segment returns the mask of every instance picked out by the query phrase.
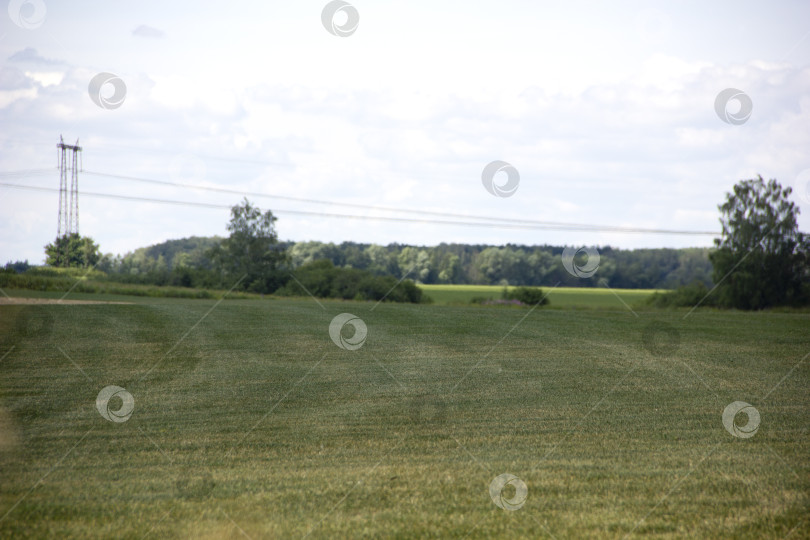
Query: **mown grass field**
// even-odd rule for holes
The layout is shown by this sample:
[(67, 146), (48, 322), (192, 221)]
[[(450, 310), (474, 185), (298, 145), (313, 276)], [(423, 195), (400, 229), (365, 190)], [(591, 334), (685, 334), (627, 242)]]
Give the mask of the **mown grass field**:
[[(635, 308), (640, 306), (644, 300), (657, 291), (649, 289), (617, 289), (599, 288), (541, 287), (548, 294), (549, 308), (626, 309), (625, 305)], [(445, 305), (467, 304), (474, 298), (485, 298), (500, 299), (504, 287), (485, 285), (419, 285), (426, 295), (433, 299), (434, 304)]]
[[(383, 304), (303, 300), (204, 300), (103, 297), (136, 302), (132, 305), (86, 305), (0, 306), (0, 537), (5, 538), (584, 538), (654, 537), (659, 538), (800, 538), (810, 536), (810, 360), (810, 313), (693, 312), (641, 310), (635, 315), (618, 303), (615, 310), (508, 309), (468, 306)], [(368, 327), (367, 340), (358, 350), (341, 350), (329, 337), (330, 320), (344, 311), (360, 317)], [(750, 403), (761, 413), (761, 423), (754, 437), (733, 437), (721, 422), (724, 408), (735, 400)], [(106, 420), (96, 408), (97, 393), (109, 384), (125, 388), (134, 398), (134, 411), (124, 423)], [(528, 487), (524, 505), (513, 512), (499, 508), (489, 495), (490, 482), (504, 472), (517, 476)], [(515, 489), (507, 486), (502, 495), (512, 499)]]

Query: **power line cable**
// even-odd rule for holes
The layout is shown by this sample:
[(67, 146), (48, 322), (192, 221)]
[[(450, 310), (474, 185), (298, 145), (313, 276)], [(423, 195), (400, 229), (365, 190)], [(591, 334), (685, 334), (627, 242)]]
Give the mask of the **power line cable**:
[[(110, 178), (184, 188), (235, 194), (245, 196), (281, 199), (290, 201), (382, 211), (434, 216), (445, 218), (449, 217), (482, 221), (510, 223), (525, 225), (540, 225), (550, 228), (561, 227), (557, 230), (582, 230), (586, 231), (599, 230), (605, 232), (621, 232), (663, 234), (704, 235), (715, 236), (716, 232), (704, 231), (689, 231), (662, 229), (654, 229), (605, 225), (558, 222), (495, 217), (432, 211), (338, 202), (235, 190), (231, 189), (180, 183), (174, 182), (90, 171), (83, 171), (84, 174)], [(11, 171), (4, 173), (0, 172), (0, 178), (18, 176), (34, 176), (51, 173), (51, 169), (38, 169), (29, 171)]]
[(41, 169), (33, 169), (13, 171), (8, 171), (0, 172), (0, 178), (13, 178), (18, 177), (37, 176), (41, 176), (46, 174), (50, 174), (54, 173), (58, 169), (50, 168), (43, 168)]
[(547, 228), (560, 227), (565, 227), (558, 230), (581, 230), (586, 231), (599, 230), (607, 232), (647, 233), (658, 234), (710, 235), (714, 236), (718, 233), (706, 231), (675, 231), (664, 229), (649, 229), (645, 228), (559, 222), (495, 217), (411, 209), (330, 201), (243, 191), (222, 188), (179, 183), (173, 182), (89, 171), (82, 171), (86, 174), (111, 178), (184, 188), (210, 191), (255, 197), (270, 198), (315, 204), (339, 206), (369, 210), (393, 212), (440, 217), (445, 218), (449, 217), (481, 221), (543, 226)]
[[(717, 233), (707, 233), (692, 231), (683, 231), (659, 229), (640, 229), (624, 228), (620, 230), (607, 230), (599, 226), (591, 226), (564, 224), (524, 224), (494, 223), (410, 218), (402, 217), (380, 216), (367, 216), (284, 209), (274, 209), (272, 213), (346, 219), (352, 219), (419, 223), (474, 227), (509, 229), (581, 231), (663, 234), (682, 235), (710, 234), (716, 237)], [(161, 199), (134, 196), (82, 191), (83, 196), (187, 206), (223, 209), (230, 209), (232, 205)], [(0, 186), (18, 189), (45, 192), (59, 192), (56, 188), (23, 185), (0, 182)]]

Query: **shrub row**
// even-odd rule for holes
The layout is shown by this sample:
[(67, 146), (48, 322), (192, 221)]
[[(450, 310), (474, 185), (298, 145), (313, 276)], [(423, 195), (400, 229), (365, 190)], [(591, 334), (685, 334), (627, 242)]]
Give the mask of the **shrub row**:
[(294, 272), (295, 279), (291, 279), (273, 294), (284, 296), (299, 296), (310, 295), (321, 298), (336, 298), (356, 300), (379, 300), (418, 303), (428, 301), (427, 297), (422, 297), (422, 291), (410, 280), (397, 281), (393, 276), (378, 276), (364, 270), (335, 267), (329, 260), (318, 260), (302, 266)]
[(701, 306), (716, 306), (716, 295), (708, 295), (709, 289), (701, 282), (695, 282), (689, 285), (680, 287), (675, 290), (663, 293), (656, 292), (644, 301), (651, 306), (664, 308), (681, 307), (693, 307), (699, 304)]
[(503, 288), (500, 299), (496, 300), (491, 297), (476, 296), (469, 301), (474, 304), (491, 305), (524, 305), (529, 306), (549, 304), (549, 300), (541, 288), (520, 286), (509, 290), (506, 286)]
[[(18, 274), (4, 272), (0, 274), (0, 287), (12, 289), (23, 289), (40, 291), (61, 292), (71, 291), (73, 292), (154, 297), (163, 297), (209, 299), (217, 298), (221, 295), (216, 291), (185, 288), (165, 287), (138, 285), (123, 285), (112, 282), (90, 280), (70, 277), (53, 277), (28, 273)], [(253, 297), (242, 293), (231, 293), (228, 298), (248, 298)]]

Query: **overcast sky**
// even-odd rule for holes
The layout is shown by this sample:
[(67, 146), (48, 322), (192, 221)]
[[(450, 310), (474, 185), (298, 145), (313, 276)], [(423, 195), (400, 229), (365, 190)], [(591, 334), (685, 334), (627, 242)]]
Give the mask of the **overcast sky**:
[[(800, 229), (810, 232), (810, 1), (775, 2), (504, 2), (352, 1), (360, 22), (349, 36), (332, 35), (321, 21), (325, 0), (251, 3), (12, 1), (0, 17), (0, 183), (59, 188), (56, 146), (60, 135), (83, 146), (80, 191), (226, 205), (238, 203), (239, 195), (157, 185), (89, 173), (94, 172), (316, 200), (501, 218), (689, 231), (719, 231), (717, 206), (737, 180), (760, 175), (794, 186), (794, 199), (801, 207)], [(415, 218), (419, 215), (253, 196), (252, 202), (277, 214), (280, 239), (346, 241), (435, 245), (441, 242), (608, 245), (624, 248), (710, 246), (712, 236), (517, 229), (349, 219), (285, 213), (290, 210)], [(95, 238), (104, 253), (122, 254), (142, 246), (193, 235), (225, 235), (229, 210), (80, 196), (80, 233)], [(43, 246), (56, 237), (58, 193), (0, 187), (0, 262), (19, 259), (43, 262)], [(518, 189), (509, 197), (493, 196), (482, 184), (483, 167), (497, 159), (509, 163), (519, 174)], [(97, 73), (115, 73), (127, 88), (118, 108), (103, 108), (90, 99), (89, 84)], [(741, 90), (754, 106), (747, 121), (723, 122), (714, 108), (717, 95), (728, 87)], [(739, 117), (742, 102), (732, 99), (722, 113)], [(346, 23), (346, 9), (332, 19), (339, 28)], [(111, 84), (101, 87), (102, 98), (113, 98)], [(507, 179), (503, 172), (495, 177), (496, 187)]]

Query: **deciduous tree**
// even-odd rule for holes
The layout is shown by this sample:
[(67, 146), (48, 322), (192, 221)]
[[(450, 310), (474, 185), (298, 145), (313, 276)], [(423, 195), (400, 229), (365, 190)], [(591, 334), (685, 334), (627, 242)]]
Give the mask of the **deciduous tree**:
[(231, 208), (231, 218), (227, 228), (231, 235), (212, 249), (209, 255), (227, 280), (237, 281), (242, 277), (241, 288), (258, 292), (272, 292), (286, 281), (279, 271), (279, 267), (287, 261), (287, 254), (279, 245), (277, 234), (275, 230), (275, 218), (270, 210), (263, 213), (245, 198), (242, 203)]
[(57, 267), (88, 267), (93, 266), (98, 263), (101, 257), (99, 250), (99, 246), (89, 237), (83, 237), (76, 233), (71, 233), (59, 237), (52, 243), (45, 246), (46, 264)]
[(796, 305), (807, 303), (810, 274), (810, 243), (805, 235), (798, 231), (797, 218), (800, 209), (789, 198), (791, 187), (783, 188), (774, 178), (766, 182), (759, 176), (755, 179), (744, 180), (735, 185), (732, 193), (728, 193), (725, 202), (719, 206), (721, 212), (722, 238), (715, 241), (717, 248), (710, 256), (713, 267), (713, 281), (718, 284), (716, 292), (719, 305), (741, 309), (759, 309), (781, 305)]

